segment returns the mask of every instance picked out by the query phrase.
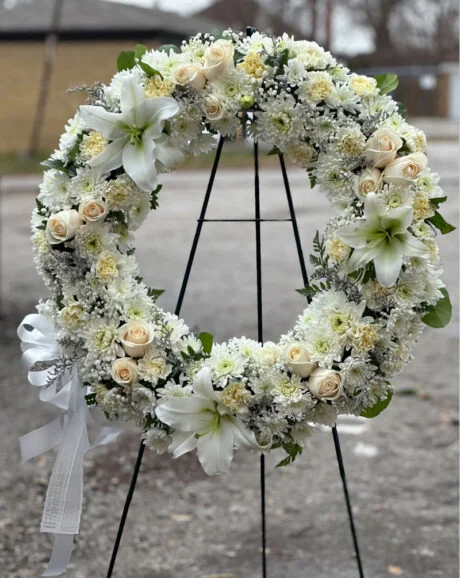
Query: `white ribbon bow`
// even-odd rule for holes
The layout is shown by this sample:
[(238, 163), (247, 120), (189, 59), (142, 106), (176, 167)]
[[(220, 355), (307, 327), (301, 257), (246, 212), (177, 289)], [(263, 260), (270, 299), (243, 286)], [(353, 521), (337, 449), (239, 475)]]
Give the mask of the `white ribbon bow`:
[(43, 576), (57, 576), (62, 574), (70, 560), (74, 535), (78, 534), (82, 508), (83, 488), (83, 461), (85, 453), (92, 448), (112, 442), (117, 438), (121, 430), (117, 428), (101, 427), (96, 442), (90, 445), (87, 429), (88, 410), (85, 398), (85, 388), (81, 387), (75, 366), (67, 370), (58, 383), (54, 381), (46, 387), (53, 366), (46, 369), (34, 371), (33, 366), (39, 362), (53, 361), (59, 357), (59, 345), (56, 340), (56, 328), (47, 318), (39, 314), (33, 314), (25, 316), (18, 329), (18, 335), (21, 340), (22, 360), (28, 372), (28, 380), (32, 385), (42, 387), (39, 398), (44, 402), (50, 403), (63, 410), (63, 414), (50, 423), (20, 438), (21, 463), (57, 447), (57, 457), (52, 472), (47, 492), (41, 524), (41, 531), (55, 534), (51, 559)]

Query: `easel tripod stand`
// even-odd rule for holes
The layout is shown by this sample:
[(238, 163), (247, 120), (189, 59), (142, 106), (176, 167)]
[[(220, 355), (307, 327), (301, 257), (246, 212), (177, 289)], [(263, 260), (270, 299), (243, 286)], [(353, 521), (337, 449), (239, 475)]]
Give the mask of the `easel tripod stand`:
[[(257, 288), (257, 336), (259, 342), (263, 342), (262, 276), (261, 249), (261, 223), (282, 221), (291, 222), (297, 250), (302, 277), (305, 286), (308, 286), (308, 277), (287, 173), (283, 155), (279, 153), (279, 161), (290, 215), (290, 219), (262, 219), (260, 211), (259, 160), (258, 142), (254, 143), (254, 207), (254, 219), (206, 219), (206, 213), (222, 151), (225, 139), (220, 137), (208, 184), (205, 195), (184, 276), (175, 312), (178, 316), (181, 310), (203, 225), (207, 222), (246, 223), (255, 223)], [(364, 574), (359, 549), (357, 537), (347, 483), (337, 426), (333, 426), (332, 433), (342, 484), (358, 570), (358, 578), (364, 578)], [(126, 520), (135, 488), (145, 449), (145, 444), (141, 442), (128, 492), (121, 517), (108, 571), (107, 578), (111, 578), (116, 560)], [(261, 453), (260, 460), (261, 523), (262, 557), (261, 563), (262, 573), (262, 578), (267, 578), (266, 535), (265, 478), (265, 456)]]

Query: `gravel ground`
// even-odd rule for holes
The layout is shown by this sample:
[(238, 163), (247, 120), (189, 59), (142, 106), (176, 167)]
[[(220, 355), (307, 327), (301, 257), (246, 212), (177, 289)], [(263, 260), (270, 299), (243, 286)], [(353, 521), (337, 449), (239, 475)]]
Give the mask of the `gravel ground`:
[[(390, 576), (455, 578), (458, 574), (458, 423), (457, 402), (458, 364), (457, 233), (440, 239), (448, 284), (455, 306), (454, 322), (444, 330), (427, 330), (419, 344), (416, 361), (395, 381), (399, 390), (388, 410), (374, 421), (343, 420), (339, 427), (366, 577), (383, 578)], [(246, 578), (260, 576), (260, 516), (258, 460), (255, 455), (239, 452), (229, 476), (208, 478), (192, 455), (176, 460), (146, 452), (114, 576), (138, 578)], [(41, 511), (54, 456), (51, 452), (20, 467), (16, 438), (48, 422), (55, 412), (37, 401), (36, 391), (26, 384), (14, 331), (21, 318), (31, 310), (44, 289), (33, 268), (28, 232), (29, 215), (34, 202), (31, 193), (18, 191), (2, 196), (3, 249), (3, 322), (1, 360), (4, 369), (0, 376), (0, 435), (3, 443), (0, 468), (0, 577), (29, 578), (39, 576), (50, 555), (50, 537), (39, 532)], [(267, 457), (268, 578), (349, 578), (357, 573), (331, 434), (318, 432), (302, 457), (289, 468), (275, 469), (279, 454)], [(206, 224), (182, 313), (191, 325), (213, 332), (219, 340), (234, 335), (256, 336), (255, 309), (254, 227), (249, 224), (229, 225)], [(104, 577), (139, 443), (137, 433), (129, 428), (116, 443), (89, 453), (85, 465), (85, 502), (81, 529), (67, 576), (71, 578)], [(206, 171), (167, 175), (161, 198), (162, 212), (153, 216), (137, 235), (138, 254), (147, 282), (167, 290), (160, 304), (173, 310), (207, 179)], [(305, 301), (292, 291), (302, 284), (290, 224), (266, 223), (263, 230), (265, 339), (275, 338), (292, 323)], [(252, 173), (245, 171), (219, 173), (209, 211), (209, 217), (252, 217)], [(308, 255), (315, 229), (323, 227), (330, 213), (326, 200), (308, 189), (302, 172), (289, 172), (305, 251)], [(434, 168), (440, 172), (450, 199), (444, 211), (449, 220), (458, 223), (457, 143), (440, 141), (429, 148)], [(279, 173), (269, 169), (261, 175), (262, 213), (267, 218), (288, 216)]]

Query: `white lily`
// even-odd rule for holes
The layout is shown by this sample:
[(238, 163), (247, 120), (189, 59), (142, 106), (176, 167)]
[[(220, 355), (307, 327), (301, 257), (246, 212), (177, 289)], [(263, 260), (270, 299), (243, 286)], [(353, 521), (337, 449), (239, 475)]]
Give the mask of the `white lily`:
[(260, 449), (253, 432), (246, 427), (241, 420), (231, 414), (229, 410), (222, 402), (221, 393), (213, 389), (210, 369), (206, 367), (199, 371), (194, 380), (193, 387), (193, 395), (187, 397), (165, 398), (160, 402), (156, 409), (156, 415), (160, 420), (176, 430), (173, 434), (173, 441), (170, 448), (176, 458), (196, 448), (200, 462), (206, 472), (210, 475), (228, 472), (233, 456), (233, 448)]
[(412, 221), (413, 211), (412, 207), (401, 207), (387, 210), (384, 204), (375, 193), (368, 193), (365, 200), (364, 213), (366, 220), (356, 224), (346, 225), (336, 230), (336, 236), (345, 243), (354, 249), (349, 261), (349, 267), (350, 273), (363, 267), (370, 261), (374, 262), (377, 280), (382, 286), (389, 287), (394, 285), (398, 278), (402, 265), (403, 256), (424, 256), (429, 252), (424, 244), (409, 233), (408, 228)]
[(147, 98), (143, 90), (134, 77), (129, 77), (121, 84), (120, 113), (109, 112), (100, 106), (86, 105), (80, 107), (81, 116), (87, 127), (96, 130), (111, 142), (107, 144), (102, 152), (89, 161), (90, 166), (107, 172), (123, 166), (126, 172), (143, 191), (150, 192), (156, 187), (157, 175), (156, 160), (170, 168), (184, 159), (180, 150), (168, 144), (169, 138), (163, 131), (165, 121), (175, 115), (180, 108), (174, 98), (166, 97)]

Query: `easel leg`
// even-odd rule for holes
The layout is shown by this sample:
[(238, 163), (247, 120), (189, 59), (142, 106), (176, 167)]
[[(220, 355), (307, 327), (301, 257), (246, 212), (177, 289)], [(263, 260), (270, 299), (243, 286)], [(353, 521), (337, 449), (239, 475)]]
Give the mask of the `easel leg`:
[[(364, 578), (364, 574), (362, 565), (352, 509), (348, 489), (340, 443), (337, 429), (335, 425), (332, 429), (333, 439), (342, 483), (352, 537), (359, 574), (359, 578)], [(280, 153), (279, 158), (289, 209), (298, 255), (303, 280), (305, 287), (309, 284), (307, 271), (303, 254), (297, 222), (287, 173), (284, 158)], [(307, 302), (311, 302), (310, 296)]]

